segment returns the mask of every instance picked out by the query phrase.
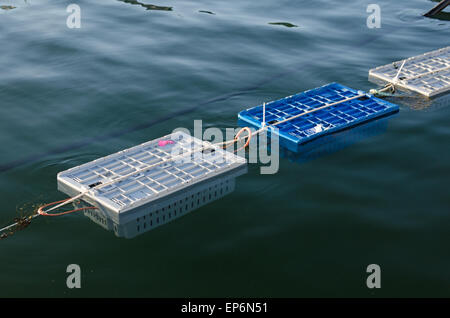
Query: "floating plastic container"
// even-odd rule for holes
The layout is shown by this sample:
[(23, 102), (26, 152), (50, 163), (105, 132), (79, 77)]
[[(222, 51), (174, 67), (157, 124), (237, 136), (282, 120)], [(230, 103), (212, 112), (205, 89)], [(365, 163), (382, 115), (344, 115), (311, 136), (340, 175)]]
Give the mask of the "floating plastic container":
[[(89, 205), (96, 206), (97, 210), (90, 210), (84, 213), (102, 226), (115, 232), (117, 236), (131, 238), (175, 219), (201, 206), (233, 192), (235, 185), (235, 178), (247, 172), (246, 159), (182, 132), (177, 132), (172, 134), (61, 172), (57, 176), (59, 190), (72, 197), (84, 191), (89, 191), (82, 199)], [(120, 177), (124, 179), (103, 187), (100, 186)]]
[[(298, 153), (303, 145), (325, 135), (337, 132), (399, 111), (398, 106), (360, 91), (335, 83), (330, 84), (275, 101), (266, 104), (266, 124), (269, 126), (274, 123), (320, 107), (363, 94), (364, 96), (316, 111), (275, 126), (277, 130), (269, 128), (269, 134), (275, 133), (279, 135), (280, 145)], [(248, 125), (258, 128), (262, 128), (263, 112), (263, 105), (241, 111), (238, 116), (241, 125)]]
[[(432, 97), (450, 92), (450, 46), (407, 59), (399, 75), (396, 87), (418, 93), (427, 97)], [(383, 82), (393, 83), (396, 76), (404, 60), (402, 60), (369, 70), (369, 80), (379, 80)]]

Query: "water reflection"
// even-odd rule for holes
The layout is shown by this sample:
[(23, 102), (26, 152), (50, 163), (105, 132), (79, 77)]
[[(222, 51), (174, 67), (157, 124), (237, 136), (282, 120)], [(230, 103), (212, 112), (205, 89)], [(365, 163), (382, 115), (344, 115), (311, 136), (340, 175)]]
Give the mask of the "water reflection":
[(280, 148), (280, 157), (285, 158), (292, 162), (303, 163), (337, 152), (364, 140), (384, 133), (387, 129), (388, 121), (399, 113), (395, 113), (388, 116), (339, 132), (324, 136), (300, 146), (300, 153), (295, 153), (285, 148)]
[(435, 111), (441, 109), (450, 105), (450, 94), (444, 94), (430, 98), (425, 97), (421, 95), (415, 94), (408, 95), (408, 94), (407, 94), (386, 98), (386, 100), (391, 101), (395, 103), (403, 105), (413, 110), (421, 111), (426, 110)]
[[(211, 181), (198, 183), (182, 191), (162, 197), (149, 206), (145, 204), (119, 214), (111, 212), (96, 205), (97, 209), (84, 210), (84, 213), (89, 219), (106, 230), (114, 232), (117, 237), (121, 237), (129, 239), (138, 236), (177, 219), (201, 207), (217, 200), (233, 192), (235, 188), (235, 179), (238, 175), (247, 172), (246, 166), (244, 172), (240, 172), (236, 174), (230, 174), (218, 177)], [(82, 201), (78, 201), (73, 204), (76, 209), (93, 205)]]
[(143, 7), (147, 9), (147, 10), (151, 10), (168, 11), (172, 11), (172, 7), (160, 6), (155, 5), (151, 4), (147, 4), (134, 0), (118, 0), (118, 1), (135, 5), (138, 5)]

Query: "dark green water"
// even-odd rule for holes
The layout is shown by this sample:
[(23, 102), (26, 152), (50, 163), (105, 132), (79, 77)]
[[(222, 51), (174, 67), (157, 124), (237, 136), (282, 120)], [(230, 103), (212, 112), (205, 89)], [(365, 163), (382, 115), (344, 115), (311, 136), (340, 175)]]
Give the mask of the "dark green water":
[[(239, 110), (334, 81), (365, 91), (375, 86), (366, 79), (370, 68), (449, 45), (450, 25), (448, 19), (428, 19), (420, 16), (436, 3), (424, 0), (394, 1), (381, 0), (381, 29), (367, 29), (366, 22), (368, 1), (248, 1), (203, 2), (162, 0), (157, 2), (119, 1), (73, 1), (81, 6), (81, 29), (68, 29), (66, 23), (68, 1), (4, 1), (0, 3), (17, 7), (10, 10), (0, 9), (0, 145), (1, 225), (9, 224), (18, 214), (17, 210), (34, 211), (28, 206), (66, 198), (56, 190), (56, 174), (63, 170), (171, 132), (174, 127), (193, 128), (193, 119), (201, 119), (209, 127), (235, 127)], [(401, 107), (400, 113), (389, 121), (387, 129), (337, 152), (299, 164), (282, 158), (277, 175), (260, 175), (258, 165), (249, 165), (249, 173), (239, 178), (235, 192), (176, 221), (130, 240), (117, 238), (81, 214), (52, 218), (38, 218), (26, 229), (0, 242), (0, 297), (44, 296), (67, 297), (273, 296), (301, 297), (450, 296), (450, 199), (448, 187), (450, 172), (450, 103), (393, 98)], [(72, 290), (66, 288), (66, 266), (73, 263), (81, 265), (82, 289)], [(366, 266), (373, 263), (381, 265), (381, 289), (371, 290), (366, 287)]]

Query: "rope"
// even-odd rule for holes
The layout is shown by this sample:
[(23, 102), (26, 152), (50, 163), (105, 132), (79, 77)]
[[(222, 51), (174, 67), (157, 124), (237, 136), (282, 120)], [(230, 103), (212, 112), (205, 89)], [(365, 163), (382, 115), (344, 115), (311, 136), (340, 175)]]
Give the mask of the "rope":
[[(19, 220), (12, 224), (7, 226), (0, 229), (0, 233), (4, 232), (17, 226), (26, 223), (24, 224), (29, 224), (33, 218), (34, 218), (40, 215), (39, 214), (35, 214), (25, 218), (19, 219)], [(8, 235), (4, 236), (3, 235), (5, 234), (2, 234), (2, 235), (0, 238), (4, 238)]]
[(245, 144), (240, 148), (234, 151), (235, 153), (241, 150), (246, 148), (250, 143), (252, 137), (252, 133), (250, 128), (248, 127), (244, 127), (236, 134), (235, 138), (235, 142), (238, 142), (239, 140), (239, 136), (240, 136), (242, 132), (247, 131), (248, 135), (242, 138), (248, 137), (246, 138), (248, 138)]
[(360, 98), (366, 95), (367, 94), (363, 93), (352, 97), (351, 98), (347, 98), (343, 100), (339, 101), (316, 108), (313, 109), (299, 114), (283, 120), (281, 121), (275, 122), (277, 123), (272, 124), (272, 126), (275, 126), (286, 122), (303, 116), (313, 112), (319, 111), (319, 110), (340, 104), (344, 102), (350, 101), (355, 99)]
[[(3, 233), (0, 237), (0, 239), (7, 238), (8, 234), (2, 232), (5, 232), (17, 226), (23, 228), (30, 224), (31, 220), (41, 215), (46, 216), (59, 216), (68, 214), (88, 209), (98, 209), (92, 206), (75, 209), (68, 211), (58, 213), (50, 214), (41, 210), (47, 207), (56, 204), (61, 203), (60, 206), (70, 203), (68, 201), (72, 202), (74, 198), (69, 198), (63, 200), (50, 203), (42, 206), (38, 209), (36, 214), (31, 215), (31, 216), (19, 219), (12, 224), (4, 227), (0, 229), (0, 233)], [(8, 233), (11, 234), (13, 233)]]
[[(144, 167), (135, 171), (105, 183), (100, 184), (85, 191), (72, 198), (51, 203), (44, 206), (37, 210), (40, 215), (62, 215), (74, 212), (75, 211), (71, 211), (55, 214), (47, 214), (51, 211), (63, 206), (80, 198), (86, 194), (92, 189), (100, 189), (110, 185), (116, 183), (133, 175), (162, 164), (168, 162), (172, 161), (179, 157), (183, 157), (183, 155), (175, 156), (174, 156), (151, 165), (147, 165)], [(358, 95), (325, 105), (302, 113), (269, 125), (265, 125), (253, 134), (249, 127), (244, 127), (238, 132), (233, 140), (213, 144), (215, 145), (224, 144), (226, 149), (230, 144), (234, 144), (242, 139), (247, 138), (247, 140), (243, 147), (235, 151), (236, 152), (247, 147), (250, 143), (252, 135), (258, 135), (264, 130), (271, 126), (275, 126), (311, 113), (317, 111), (365, 96), (367, 94), (358, 94)], [(44, 208), (55, 204), (59, 204), (45, 211), (43, 211)], [(239, 136), (245, 131), (247, 131), (248, 135), (241, 137)], [(194, 150), (184, 155), (189, 155), (196, 151)], [(205, 146), (199, 149), (204, 150)], [(78, 211), (83, 209), (77, 209)]]
[(38, 212), (38, 215), (51, 216), (59, 216), (68, 214), (76, 212), (83, 210), (90, 209), (97, 209), (96, 207), (92, 206), (75, 209), (68, 211), (57, 213), (50, 214), (47, 212), (51, 211), (49, 210), (45, 212), (43, 210), (44, 208), (55, 204), (62, 203), (67, 204), (66, 202), (73, 199), (69, 198), (69, 199), (65, 199), (63, 200), (50, 203), (47, 204), (40, 207), (37, 212)]
[[(390, 96), (394, 94), (395, 92), (395, 85), (398, 81), (398, 79), (402, 69), (406, 62), (406, 60), (404, 60), (396, 75), (393, 79), (392, 83), (387, 83), (383, 89), (376, 90), (378, 89), (372, 89), (368, 92), (374, 95), (386, 96)], [(391, 91), (389, 93), (385, 93), (385, 91), (389, 91), (387, 90)]]
[(406, 62), (406, 60), (404, 60), (396, 75), (393, 80), (394, 85), (396, 82), (397, 84), (398, 79), (402, 69)]
[[(392, 96), (395, 92), (395, 88), (394, 84), (391, 83), (387, 83), (383, 89), (371, 89), (369, 92), (370, 94), (380, 96)], [(386, 93), (386, 91), (389, 91), (389, 93)]]
[[(143, 171), (176, 159), (183, 156), (175, 156), (168, 159), (164, 159), (156, 164), (146, 166), (133, 172), (117, 178), (106, 183), (95, 186), (71, 198), (54, 202), (41, 206), (37, 211), (37, 213), (27, 218), (21, 219), (10, 225), (0, 229), (0, 233), (1, 233), (21, 224), (28, 224), (34, 218), (41, 215), (48, 216), (60, 216), (76, 212), (87, 209), (95, 209), (97, 208), (92, 206), (75, 209), (68, 211), (50, 214), (50, 212), (68, 204), (84, 196), (93, 188), (100, 189), (120, 181)], [(252, 133), (250, 127), (244, 127), (238, 132), (233, 140), (223, 142), (214, 144), (212, 145), (217, 145), (222, 144), (224, 150), (232, 144), (236, 143), (242, 139), (248, 138), (247, 139), (246, 143), (240, 148), (234, 151), (235, 152), (246, 148), (250, 143), (252, 135), (258, 135), (271, 126), (273, 127), (317, 111), (365, 96), (365, 94), (360, 94), (353, 97), (345, 99), (310, 110), (274, 123), (267, 125), (265, 121), (265, 114), (266, 110), (265, 103), (263, 105), (263, 119), (261, 128), (254, 133)], [(414, 76), (409, 78), (399, 79), (399, 76), (407, 60), (404, 60), (392, 82), (387, 84), (383, 89), (371, 89), (368, 93), (375, 95), (389, 96), (395, 92), (395, 86), (398, 82), (410, 80), (436, 73), (445, 70), (450, 69), (450, 66)], [(242, 137), (239, 136), (245, 131), (247, 131), (247, 135)], [(189, 155), (197, 150), (194, 149), (186, 154)], [(52, 205), (53, 207), (45, 211), (44, 209)], [(204, 145), (198, 150), (204, 150), (205, 146)], [(386, 91), (390, 91), (390, 93), (386, 93)]]
[[(83, 192), (72, 198), (50, 203), (38, 209), (38, 213), (41, 215), (62, 215), (72, 213), (83, 209), (79, 209), (61, 213), (49, 214), (49, 212), (63, 206), (80, 198), (86, 194), (92, 189), (100, 189), (110, 185), (116, 183), (133, 175), (143, 171), (173, 160), (179, 156), (175, 156), (168, 159), (164, 159), (156, 164), (150, 165), (146, 165), (145, 167), (110, 181), (110, 182), (100, 184)], [(342, 100), (313, 109), (269, 125), (265, 125), (253, 135), (258, 135), (264, 130), (271, 126), (275, 126), (300, 117), (316, 111), (359, 98), (365, 96), (365, 94), (360, 94), (350, 98), (346, 98)], [(230, 144), (234, 144), (242, 139), (247, 138), (246, 144), (234, 152), (247, 148), (250, 143), (253, 134), (249, 127), (244, 127), (238, 132), (233, 140), (214, 144), (215, 145), (222, 144), (227, 145), (223, 148), (226, 149)], [(57, 205), (43, 212), (43, 208), (57, 204)], [(245, 131), (247, 131), (247, 135), (243, 137), (239, 137)], [(264, 112), (263, 116), (265, 119), (265, 103), (264, 106)], [(195, 151), (192, 151), (187, 154), (189, 155)], [(203, 145), (202, 151), (205, 147)]]
[[(99, 184), (79, 194), (74, 197), (46, 204), (42, 206), (37, 210), (37, 214), (30, 216), (29, 220), (41, 215), (46, 216), (58, 216), (65, 215), (87, 209), (98, 209), (93, 206), (80, 208), (58, 213), (48, 213), (81, 198), (93, 189), (97, 190), (118, 182), (131, 176), (160, 165), (193, 153), (198, 150), (194, 149), (186, 154), (174, 156), (151, 165), (147, 165), (135, 171), (117, 178), (106, 183)], [(358, 94), (358, 95), (318, 107), (310, 110), (274, 123), (268, 125), (265, 122), (265, 102), (263, 105), (263, 120), (262, 127), (253, 134), (249, 127), (243, 127), (232, 140), (212, 144), (215, 146), (222, 145), (224, 150), (232, 144), (236, 143), (243, 139), (247, 138), (247, 140), (242, 147), (234, 151), (235, 152), (244, 149), (249, 145), (253, 135), (258, 135), (270, 127), (273, 127), (286, 122), (306, 115), (326, 108), (330, 107), (362, 97), (367, 94)], [(20, 222), (16, 222), (1, 229), (0, 228), (0, 233), (20, 224)], [(205, 149), (205, 143), (203, 143), (202, 147), (197, 149), (200, 151)], [(247, 135), (241, 137), (241, 134), (246, 131)], [(50, 206), (54, 206), (45, 211), (43, 210)], [(207, 147), (211, 147), (208, 144)]]
[(262, 127), (264, 127), (266, 123), (265, 120), (265, 114), (266, 110), (265, 105), (265, 101), (263, 104), (263, 116)]

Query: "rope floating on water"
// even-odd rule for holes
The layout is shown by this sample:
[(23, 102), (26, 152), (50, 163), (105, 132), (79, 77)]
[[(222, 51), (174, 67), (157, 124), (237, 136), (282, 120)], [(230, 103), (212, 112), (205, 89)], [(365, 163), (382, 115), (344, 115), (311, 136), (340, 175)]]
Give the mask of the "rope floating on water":
[[(13, 229), (17, 230), (21, 230), (25, 228), (30, 224), (32, 219), (38, 216), (39, 216), (39, 214), (35, 214), (28, 217), (16, 218), (13, 220), (16, 222), (1, 229), (0, 228), (0, 233), (3, 233), (0, 235), (0, 239), (3, 239), (13, 234), (14, 234)], [(9, 229), (9, 232), (5, 232), (8, 231)]]
[(370, 94), (378, 96), (392, 96), (395, 92), (395, 87), (392, 83), (388, 83), (390, 84), (385, 85), (385, 87), (381, 89), (371, 89), (369, 92)]
[[(74, 209), (73, 210), (50, 214), (48, 211), (43, 211), (43, 209), (49, 206), (60, 203), (60, 207), (73, 201), (73, 198), (69, 198), (62, 200), (43, 205), (39, 207), (36, 213), (32, 215), (27, 217), (15, 218), (14, 223), (0, 229), (0, 239), (4, 239), (13, 234), (17, 231), (26, 228), (31, 222), (35, 218), (42, 215), (45, 216), (59, 216), (68, 214), (88, 209), (98, 209), (95, 207), (91, 206)], [(55, 207), (50, 210), (56, 209)]]

